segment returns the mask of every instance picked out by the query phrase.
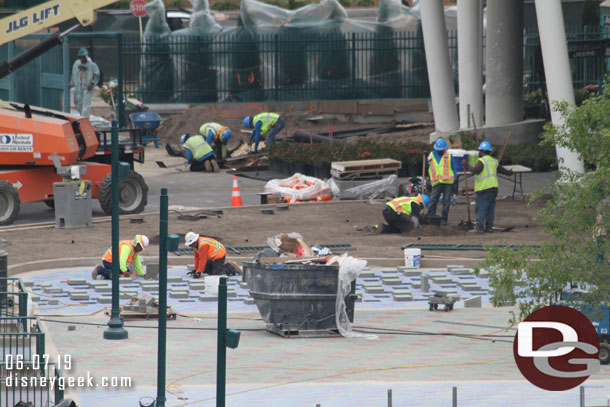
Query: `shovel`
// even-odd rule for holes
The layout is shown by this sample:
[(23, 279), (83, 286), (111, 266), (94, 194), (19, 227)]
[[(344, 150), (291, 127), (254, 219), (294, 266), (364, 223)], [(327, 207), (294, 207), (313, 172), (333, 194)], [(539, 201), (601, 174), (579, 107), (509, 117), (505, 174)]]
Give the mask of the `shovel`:
[(467, 222), (461, 221), (458, 226), (462, 229), (465, 230), (471, 230), (474, 228), (474, 224), (471, 220), (471, 212), (470, 207), (469, 192), (467, 182), (467, 177), (465, 173), (464, 176), (464, 182), (466, 193), (465, 192), (467, 204), (468, 221)]

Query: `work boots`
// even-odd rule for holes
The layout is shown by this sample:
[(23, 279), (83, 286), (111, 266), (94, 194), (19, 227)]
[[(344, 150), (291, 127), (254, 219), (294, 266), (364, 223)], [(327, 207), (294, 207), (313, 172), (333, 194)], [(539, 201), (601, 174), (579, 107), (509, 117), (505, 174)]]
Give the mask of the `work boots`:
[(212, 172), (212, 166), (210, 162), (210, 160), (206, 160), (205, 162), (204, 160), (204, 168), (206, 172)]
[(210, 160), (213, 173), (214, 172), (218, 172), (220, 171), (220, 167), (218, 163), (215, 159)]

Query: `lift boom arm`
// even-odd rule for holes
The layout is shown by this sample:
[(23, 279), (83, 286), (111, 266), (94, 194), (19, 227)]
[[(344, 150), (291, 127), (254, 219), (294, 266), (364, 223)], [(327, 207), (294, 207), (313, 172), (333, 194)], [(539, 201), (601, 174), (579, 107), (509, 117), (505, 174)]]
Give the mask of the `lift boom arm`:
[(42, 29), (56, 25), (75, 17), (81, 25), (86, 26), (95, 22), (96, 18), (95, 10), (113, 3), (118, 0), (52, 0), (28, 9), (0, 20), (0, 45), (4, 44), (36, 32)]

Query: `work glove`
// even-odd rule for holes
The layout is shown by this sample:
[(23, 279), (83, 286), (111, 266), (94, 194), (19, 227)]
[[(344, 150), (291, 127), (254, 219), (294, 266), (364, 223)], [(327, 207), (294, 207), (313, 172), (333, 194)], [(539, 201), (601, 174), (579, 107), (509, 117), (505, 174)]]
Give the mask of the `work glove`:
[(90, 82), (87, 88), (89, 90), (90, 90), (94, 87), (94, 83), (92, 82)]
[(414, 216), (411, 216), (411, 220), (413, 221), (415, 228), (420, 229), (421, 227), (418, 217)]

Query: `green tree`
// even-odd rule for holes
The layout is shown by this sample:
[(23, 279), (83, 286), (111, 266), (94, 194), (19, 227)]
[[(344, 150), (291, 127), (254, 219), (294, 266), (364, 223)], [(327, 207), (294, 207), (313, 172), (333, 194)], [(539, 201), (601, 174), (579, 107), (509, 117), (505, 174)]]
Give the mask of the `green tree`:
[(556, 182), (543, 191), (534, 194), (533, 199), (547, 199), (545, 207), (537, 216), (547, 236), (538, 248), (527, 248), (515, 251), (508, 249), (491, 249), (488, 257), (480, 266), (490, 269), (490, 284), (497, 292), (492, 298), (493, 305), (519, 302), (519, 315), (513, 315), (513, 320), (518, 320), (537, 308), (557, 302), (561, 291), (574, 285), (588, 292), (581, 298), (585, 303), (593, 305), (610, 299), (609, 257), (610, 253), (610, 238), (605, 235), (610, 229), (610, 113), (610, 85), (606, 84), (602, 95), (587, 100), (579, 107), (570, 106), (566, 103), (559, 103), (554, 106), (565, 118), (565, 124), (559, 127), (550, 125), (545, 129), (544, 142), (557, 144), (577, 152), (590, 170), (585, 174), (569, 173), (563, 174), (562, 182)]

